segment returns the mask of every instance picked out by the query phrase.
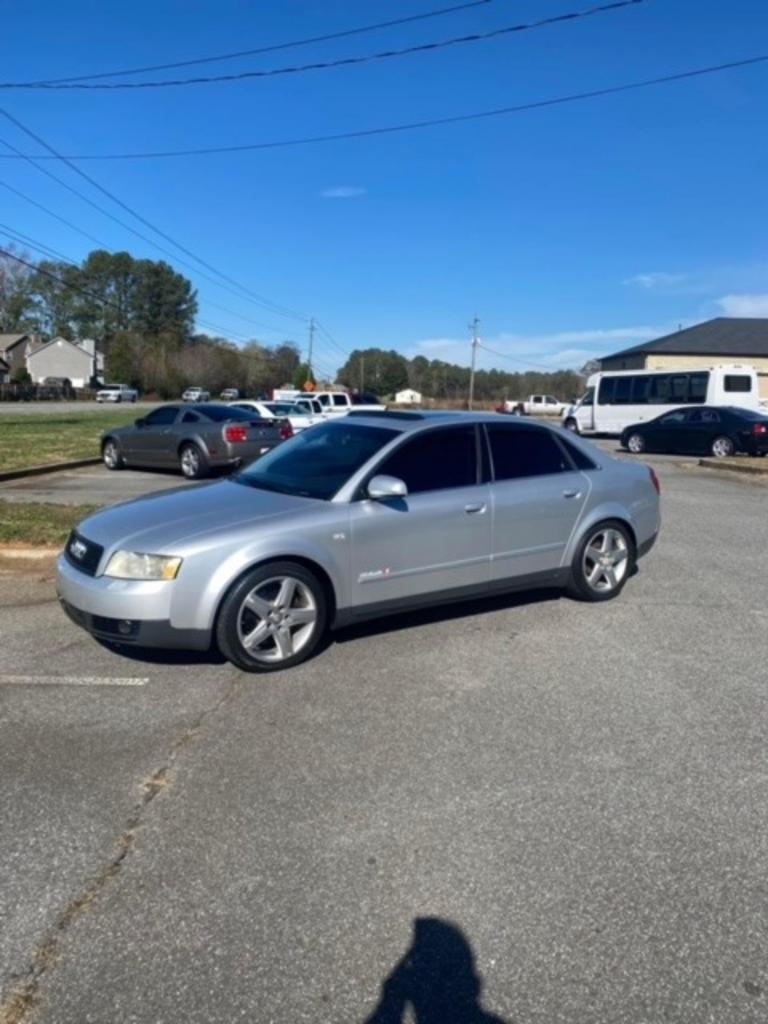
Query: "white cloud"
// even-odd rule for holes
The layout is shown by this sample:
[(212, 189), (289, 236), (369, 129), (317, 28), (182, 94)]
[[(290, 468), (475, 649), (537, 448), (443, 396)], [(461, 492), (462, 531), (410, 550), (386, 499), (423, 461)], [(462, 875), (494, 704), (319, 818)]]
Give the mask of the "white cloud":
[(724, 296), (716, 301), (725, 316), (753, 318), (768, 317), (768, 293), (732, 293)]
[[(677, 323), (657, 325), (631, 325), (623, 327), (573, 330), (536, 334), (521, 334), (505, 332), (486, 337), (481, 335), (481, 342), (502, 355), (480, 351), (479, 364), (482, 368), (533, 369), (537, 367), (580, 367), (589, 360), (670, 332), (678, 327)], [(470, 358), (470, 338), (451, 338), (443, 337), (417, 340), (407, 355), (422, 355), (428, 358), (468, 365)]]
[(636, 286), (647, 290), (662, 289), (677, 286), (683, 283), (686, 279), (688, 275), (662, 272), (651, 272), (638, 274), (623, 280), (621, 284), (632, 286)]
[(336, 199), (347, 199), (360, 197), (367, 194), (367, 189), (363, 187), (351, 186), (339, 186), (323, 189), (320, 194), (323, 198)]

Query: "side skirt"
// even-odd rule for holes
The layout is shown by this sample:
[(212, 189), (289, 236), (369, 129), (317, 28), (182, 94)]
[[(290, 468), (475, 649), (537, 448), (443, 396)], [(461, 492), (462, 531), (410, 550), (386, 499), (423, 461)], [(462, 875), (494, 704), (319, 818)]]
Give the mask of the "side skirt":
[(570, 568), (566, 567), (468, 586), (403, 598), (386, 600), (353, 607), (338, 609), (331, 628), (336, 629), (359, 622), (420, 609), (442, 606), (473, 598), (487, 598), (498, 594), (545, 588), (561, 588), (567, 586), (570, 578)]

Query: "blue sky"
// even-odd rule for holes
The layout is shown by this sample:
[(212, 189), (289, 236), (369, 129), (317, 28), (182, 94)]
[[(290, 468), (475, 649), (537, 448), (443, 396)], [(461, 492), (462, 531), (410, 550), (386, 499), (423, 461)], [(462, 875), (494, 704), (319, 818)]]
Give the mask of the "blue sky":
[[(84, 162), (83, 169), (179, 242), (261, 296), (320, 319), (342, 349), (378, 346), (466, 363), (469, 357), (467, 323), (477, 311), (485, 343), (508, 357), (481, 354), (481, 367), (577, 366), (592, 357), (715, 315), (768, 316), (766, 199), (768, 64), (646, 90), (513, 115), (386, 136), (274, 150), (165, 160)], [(768, 53), (768, 7), (763, 0), (733, 0), (727, 5), (690, 0), (648, 0), (624, 10), (489, 41), (355, 67), (232, 83), (135, 92), (2, 92), (0, 104), (65, 154), (127, 152), (268, 141), (429, 119), (543, 99)], [(135, 0), (130, 5), (40, 0), (35, 5), (4, 4), (2, 81), (50, 78), (191, 58), (287, 41), (447, 6), (451, 0), (348, 0), (255, 4), (244, 1)], [(480, 7), (403, 26), (276, 53), (181, 70), (183, 74), (225, 73), (343, 57), (479, 31), (587, 7), (590, 0), (495, 0)], [(304, 322), (278, 316), (176, 264), (199, 289), (201, 319), (235, 338), (307, 341)], [(0, 159), (0, 178), (109, 244), (140, 256), (165, 258), (23, 162)], [(0, 221), (79, 261), (95, 245), (0, 187)], [(328, 370), (344, 362), (342, 351), (321, 335), (317, 359)], [(0, 137), (29, 154), (36, 146), (2, 119)], [(109, 206), (65, 167), (46, 162), (46, 167)]]

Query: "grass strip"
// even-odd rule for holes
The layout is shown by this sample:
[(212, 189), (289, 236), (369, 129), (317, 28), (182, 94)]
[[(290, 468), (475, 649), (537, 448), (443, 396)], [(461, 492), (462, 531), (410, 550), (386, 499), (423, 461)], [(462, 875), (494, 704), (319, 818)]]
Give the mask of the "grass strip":
[(74, 410), (62, 413), (18, 414), (4, 412), (0, 414), (0, 472), (10, 470), (100, 456), (100, 435), (107, 429), (132, 423), (138, 415), (135, 410)]
[(99, 509), (98, 505), (66, 505), (47, 503), (0, 501), (0, 544), (39, 546), (41, 545), (62, 546), (72, 528), (83, 519)]

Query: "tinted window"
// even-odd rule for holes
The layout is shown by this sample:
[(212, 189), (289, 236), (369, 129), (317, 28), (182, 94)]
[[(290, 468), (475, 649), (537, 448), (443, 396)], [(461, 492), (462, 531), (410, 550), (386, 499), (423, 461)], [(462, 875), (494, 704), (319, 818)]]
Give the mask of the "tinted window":
[(669, 400), (675, 403), (683, 403), (687, 401), (688, 395), (688, 374), (675, 374), (670, 377), (670, 385)]
[(667, 404), (671, 402), (670, 393), (670, 379), (667, 374), (653, 376), (651, 379), (651, 384), (649, 402), (653, 404)]
[(628, 404), (631, 402), (633, 378), (629, 377), (623, 377), (615, 379), (615, 387), (613, 400), (615, 404)]
[(576, 467), (581, 470), (588, 470), (597, 468), (595, 463), (582, 451), (568, 439), (564, 437), (558, 437), (559, 442), (566, 450)]
[(607, 404), (612, 404), (613, 400), (615, 384), (616, 378), (604, 378), (600, 381), (598, 395), (598, 404), (602, 405)]
[(148, 426), (169, 425), (174, 423), (177, 417), (179, 411), (177, 407), (168, 406), (155, 410), (145, 418), (145, 424)]
[(562, 472), (572, 469), (565, 455), (552, 434), (547, 429), (492, 425), (487, 428), (490, 443), (494, 469), (495, 480), (507, 480)]
[(375, 470), (377, 474), (386, 474), (401, 479), (406, 483), (409, 493), (415, 493), (467, 486), (477, 484), (477, 451), (475, 430), (472, 426), (439, 429), (417, 436), (407, 441)]
[(198, 405), (196, 408), (199, 413), (202, 413), (203, 417), (213, 422), (221, 422), (233, 420), (244, 421), (248, 421), (259, 417), (258, 413), (252, 410), (249, 411), (238, 407), (230, 406), (208, 405)]
[(346, 407), (347, 405), (346, 397), (335, 393), (332, 397), (334, 406), (342, 407)]
[(181, 422), (184, 423), (195, 423), (200, 422), (201, 417), (194, 413), (189, 411), (184, 413)]
[(646, 404), (648, 403), (651, 386), (651, 377), (647, 376), (638, 376), (633, 378), (632, 391), (632, 396), (631, 400), (632, 404)]
[(688, 401), (694, 403), (702, 403), (706, 401), (709, 375), (706, 371), (701, 373), (691, 373), (689, 376), (689, 392)]
[(686, 414), (685, 410), (677, 410), (663, 416), (660, 421), (662, 425), (667, 426), (681, 423), (685, 420)]
[(725, 375), (724, 380), (724, 388), (725, 392), (731, 392), (750, 393), (752, 381), (750, 376), (746, 375)]
[(344, 417), (339, 422), (323, 424), (300, 433), (288, 442), (274, 449), (247, 469), (233, 478), (236, 482), (266, 490), (329, 500), (351, 476), (385, 445), (397, 436), (397, 431), (384, 428), (356, 425)]
[(709, 409), (697, 409), (688, 413), (686, 419), (686, 423), (720, 423), (720, 417), (716, 411)]

